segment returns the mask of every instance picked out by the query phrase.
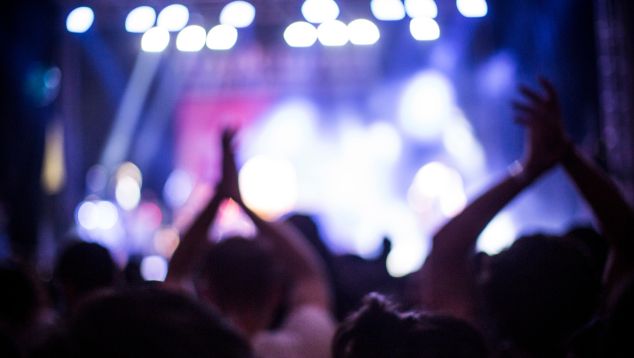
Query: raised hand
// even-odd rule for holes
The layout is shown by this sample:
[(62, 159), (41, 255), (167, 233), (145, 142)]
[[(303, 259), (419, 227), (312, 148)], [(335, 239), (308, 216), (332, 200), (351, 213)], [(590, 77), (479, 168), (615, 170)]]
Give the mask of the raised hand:
[(515, 121), (528, 128), (528, 139), (526, 143), (526, 156), (524, 164), (526, 170), (539, 173), (548, 169), (560, 161), (570, 147), (570, 142), (564, 130), (560, 106), (558, 96), (552, 84), (544, 78), (539, 79), (544, 94), (525, 86), (519, 86), (524, 101), (512, 103), (516, 112)]
[(242, 201), (241, 195), (239, 189), (237, 168), (235, 162), (235, 155), (232, 142), (235, 136), (235, 131), (228, 129), (224, 129), (222, 136), (222, 175), (218, 190), (219, 189), (223, 196), (230, 198), (239, 203)]

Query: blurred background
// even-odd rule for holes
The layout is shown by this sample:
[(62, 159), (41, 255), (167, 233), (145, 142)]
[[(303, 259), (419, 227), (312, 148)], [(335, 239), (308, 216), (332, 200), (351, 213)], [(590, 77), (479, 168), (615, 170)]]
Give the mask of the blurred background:
[[(398, 278), (418, 268), (426, 257), (432, 232), (522, 156), (523, 130), (513, 123), (510, 102), (517, 97), (517, 84), (535, 85), (538, 74), (551, 79), (561, 93), (567, 128), (575, 141), (613, 175), (632, 201), (633, 163), (632, 3), (615, 0), (404, 0), (288, 0), (114, 1), (110, 0), (64, 1), (41, 0), (3, 2), (0, 41), (2, 53), (0, 152), (0, 257), (13, 252), (37, 262), (46, 272), (61, 242), (73, 235), (108, 246), (122, 265), (133, 255), (142, 259), (147, 277), (160, 280), (181, 233), (210, 196), (219, 177), (219, 136), (224, 127), (239, 128), (238, 145), (241, 190), (248, 205), (271, 220), (296, 212), (313, 214), (328, 246), (334, 253), (373, 258), (380, 255), (384, 236), (393, 244), (386, 263), (389, 274)], [(481, 250), (494, 254), (511, 243), (518, 234), (541, 230), (559, 232), (590, 217), (562, 172), (556, 169), (511, 205), (487, 227), (479, 244)], [(232, 202), (223, 205), (213, 236), (253, 231), (251, 224)]]

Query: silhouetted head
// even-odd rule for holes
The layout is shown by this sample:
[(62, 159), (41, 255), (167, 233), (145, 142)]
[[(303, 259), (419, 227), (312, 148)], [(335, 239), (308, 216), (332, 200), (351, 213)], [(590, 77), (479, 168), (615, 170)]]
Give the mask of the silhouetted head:
[(486, 357), (486, 348), (482, 337), (475, 329), (465, 322), (451, 317), (431, 315), (418, 312), (401, 312), (390, 302), (382, 296), (377, 294), (369, 294), (364, 300), (363, 306), (344, 321), (337, 330), (333, 343), (333, 358), (340, 358), (407, 358), (411, 357), (448, 358), (471, 358)]
[(57, 261), (55, 272), (56, 278), (62, 286), (64, 291), (65, 297), (70, 305), (74, 305), (76, 301), (90, 293), (101, 288), (111, 287), (114, 283), (117, 269), (113, 260), (108, 250), (102, 246), (96, 243), (80, 242), (75, 242), (64, 249)]
[(264, 245), (260, 239), (247, 239), (239, 237), (232, 237), (224, 240), (213, 246), (204, 261), (198, 287), (202, 294), (222, 312), (231, 317), (239, 316), (243, 318), (247, 316), (263, 325), (262, 330), (269, 324), (274, 312), (282, 297), (281, 291), (283, 286), (282, 273), (280, 265), (268, 246)]
[(482, 288), (486, 307), (496, 327), (500, 340), (507, 342), (521, 351), (540, 356), (561, 355), (566, 341), (572, 333), (590, 319), (596, 307), (600, 282), (591, 261), (569, 242), (560, 238), (542, 235), (535, 235), (520, 238), (509, 248), (499, 254), (490, 257)]
[(250, 349), (244, 338), (234, 331), (214, 312), (181, 294), (154, 287), (155, 288), (137, 288), (119, 292), (107, 291), (92, 297), (82, 303), (70, 323), (70, 340), (72, 348), (81, 357), (207, 357), (238, 358), (250, 356)]
[(0, 264), (0, 330), (7, 330), (7, 333), (14, 334), (16, 330), (26, 329), (34, 320), (38, 311), (39, 305), (38, 291), (35, 282), (29, 273), (25, 269), (14, 263), (5, 262)]

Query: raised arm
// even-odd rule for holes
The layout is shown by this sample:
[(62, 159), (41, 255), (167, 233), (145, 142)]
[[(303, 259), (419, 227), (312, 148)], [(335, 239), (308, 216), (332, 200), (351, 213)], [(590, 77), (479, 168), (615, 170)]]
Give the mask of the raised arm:
[[(217, 186), (213, 196), (205, 207), (195, 219), (192, 225), (188, 228), (170, 261), (166, 283), (179, 285), (184, 281), (191, 280), (193, 271), (202, 258), (205, 248), (208, 243), (207, 236), (208, 231), (214, 220), (218, 212), (220, 206), (226, 195), (226, 182), (223, 162), (223, 177)], [(233, 136), (232, 132), (228, 132), (223, 133), (222, 141), (223, 151), (230, 145)]]
[(238, 183), (238, 176), (233, 151), (229, 145), (225, 151), (223, 161), (228, 194), (234, 201), (240, 205), (253, 222), (264, 239), (269, 240), (277, 254), (282, 260), (292, 278), (291, 297), (291, 308), (306, 305), (318, 306), (326, 310), (330, 310), (330, 295), (323, 265), (319, 257), (299, 231), (284, 223), (266, 221), (245, 205), (240, 193)]
[[(612, 180), (600, 169), (585, 157), (577, 148), (570, 144), (561, 159), (564, 169), (591, 208), (600, 230), (610, 245), (610, 255), (604, 274), (606, 289), (609, 295), (624, 278), (634, 271), (634, 213)], [(566, 136), (560, 132), (562, 120), (560, 112), (554, 108), (538, 104), (526, 109), (528, 121), (544, 121), (554, 123), (547, 129), (554, 132), (554, 136)], [(555, 90), (550, 83), (543, 81), (548, 94), (548, 98), (558, 98)]]
[(553, 130), (547, 130), (552, 123), (543, 121), (528, 121), (527, 113), (537, 104), (559, 109), (556, 99), (546, 99), (541, 95), (525, 87), (520, 88), (525, 103), (514, 103), (517, 112), (516, 121), (528, 128), (525, 143), (525, 154), (521, 164), (516, 164), (509, 173), (475, 199), (461, 212), (450, 220), (434, 235), (431, 252), (420, 271), (415, 274), (414, 284), (420, 302), (427, 309), (453, 315), (476, 323), (477, 297), (473, 263), (477, 239), (489, 222), (514, 198), (559, 161), (567, 146), (567, 142), (564, 137), (553, 135)]
[[(474, 200), (460, 213), (446, 223), (436, 234), (433, 239), (433, 246), (431, 254), (444, 258), (453, 257), (460, 259), (472, 255), (479, 235), (494, 216), (521, 192), (557, 163), (566, 151), (568, 147), (568, 142), (563, 133), (560, 122), (555, 121), (551, 118), (545, 118), (541, 121), (531, 120), (530, 114), (534, 112), (536, 106), (547, 108), (559, 114), (559, 105), (556, 97), (544, 96), (526, 87), (519, 87), (526, 103), (513, 103), (516, 110), (516, 122), (526, 126), (528, 130), (525, 148), (525, 154), (522, 164), (516, 164), (507, 175)], [(543, 81), (544, 86), (548, 85)]]

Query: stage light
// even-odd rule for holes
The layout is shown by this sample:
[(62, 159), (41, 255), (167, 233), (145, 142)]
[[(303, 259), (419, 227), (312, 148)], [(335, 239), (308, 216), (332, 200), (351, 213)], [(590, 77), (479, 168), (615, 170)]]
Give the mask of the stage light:
[(386, 208), (384, 216), (387, 217), (388, 224), (387, 229), (387, 234), (392, 244), (392, 249), (387, 258), (386, 265), (389, 274), (394, 277), (401, 277), (415, 271), (421, 267), (429, 250), (428, 239), (421, 233), (420, 226), (420, 220), (417, 214), (404, 204), (399, 202), (390, 205)]
[(423, 263), (425, 258), (423, 238), (415, 236), (406, 241), (403, 241), (397, 244), (393, 245), (391, 252), (388, 255), (386, 262), (386, 267), (389, 274), (393, 277), (402, 277), (417, 270)]
[(144, 33), (141, 40), (141, 47), (144, 52), (162, 52), (166, 49), (168, 45), (170, 40), (170, 36), (169, 32), (165, 29), (161, 27), (153, 27)]
[(515, 241), (517, 233), (517, 229), (512, 218), (508, 213), (503, 212), (499, 214), (488, 224), (479, 237), (477, 243), (477, 249), (490, 255), (495, 255), (510, 245)]
[(176, 41), (176, 46), (179, 51), (188, 52), (198, 52), (205, 46), (207, 33), (203, 27), (196, 25), (190, 25), (181, 30), (178, 35)]
[(148, 256), (142, 259), (140, 267), (141, 274), (143, 278), (147, 281), (164, 281), (167, 275), (168, 269), (168, 264), (165, 258), (157, 255), (151, 255), (153, 256)]
[(398, 111), (398, 122), (403, 132), (409, 136), (422, 141), (433, 141), (439, 139), (446, 124), (451, 118), (454, 107), (455, 97), (453, 87), (447, 78), (441, 73), (436, 71), (428, 70), (414, 76), (406, 85), (401, 95)]
[(408, 191), (407, 195), (410, 206), (419, 213), (423, 215), (429, 215), (439, 211), (444, 217), (452, 217), (465, 207), (467, 199), (464, 190), (462, 178), (457, 171), (439, 162), (431, 162), (420, 168), (417, 172)]
[(292, 210), (295, 206), (298, 195), (298, 190), (297, 177), (294, 168), (291, 163), (284, 159), (276, 158), (260, 155), (249, 159), (239, 171), (239, 185), (245, 204), (251, 209), (269, 219), (276, 218)]
[(422, 17), (431, 18), (436, 18), (438, 14), (438, 10), (436, 2), (433, 0), (405, 0), (404, 4), (407, 15), (412, 18)]
[(96, 204), (98, 215), (97, 224), (97, 228), (101, 229), (106, 230), (110, 229), (115, 226), (118, 220), (118, 213), (117, 209), (114, 204), (108, 201), (98, 201)]
[(156, 12), (152, 7), (148, 6), (139, 6), (131, 11), (126, 18), (125, 25), (126, 31), (133, 33), (143, 33), (154, 26), (156, 19)]
[(335, 20), (339, 15), (340, 10), (336, 2), (332, 0), (305, 0), (301, 7), (301, 11), (306, 21), (313, 23), (323, 23), (323, 22)]
[(220, 24), (230, 25), (236, 28), (244, 28), (250, 26), (253, 22), (255, 17), (256, 11), (255, 7), (248, 2), (239, 0), (237, 1), (233, 1), (224, 6), (220, 14)]
[(113, 228), (116, 224), (118, 220), (118, 212), (116, 207), (109, 201), (96, 200), (92, 201), (83, 201), (78, 207), (76, 214), (77, 223), (83, 228), (87, 230), (93, 230), (97, 229), (106, 230)]
[(285, 30), (283, 35), (286, 42), (290, 47), (310, 47), (316, 42), (317, 38), (317, 29), (311, 24), (307, 22), (302, 21), (298, 21), (289, 25)]
[(220, 24), (213, 27), (209, 32), (206, 40), (206, 44), (209, 49), (216, 50), (228, 50), (234, 47), (237, 41), (238, 33), (235, 27), (228, 25)]
[(131, 210), (137, 207), (139, 203), (141, 195), (140, 187), (137, 181), (130, 177), (125, 177), (117, 181), (115, 192), (115, 197), (119, 206), (125, 210)]
[(358, 19), (351, 21), (348, 25), (348, 31), (351, 43), (357, 45), (370, 45), (375, 44), (379, 40), (380, 36), (380, 32), (378, 27), (374, 23), (369, 20), (365, 19)]
[(187, 201), (193, 190), (193, 180), (187, 172), (177, 169), (170, 174), (163, 188), (163, 196), (168, 205), (173, 208), (177, 208), (183, 205)]
[(457, 0), (456, 4), (459, 11), (463, 16), (470, 18), (477, 18), (486, 16), (488, 12), (488, 6), (486, 0)]
[(73, 9), (69, 14), (66, 19), (66, 27), (69, 32), (74, 33), (83, 33), (89, 30), (92, 25), (94, 21), (94, 11), (89, 7), (84, 6)]
[(440, 29), (438, 23), (432, 18), (419, 17), (411, 19), (410, 24), (410, 33), (416, 40), (421, 41), (430, 41), (437, 40), (440, 36)]
[(378, 20), (385, 21), (397, 21), (403, 19), (405, 16), (405, 9), (402, 2), (399, 0), (372, 0), (370, 4), (372, 13)]
[(92, 230), (97, 228), (98, 217), (97, 206), (94, 202), (90, 201), (83, 201), (78, 207), (76, 213), (76, 221), (78, 225), (87, 230)]
[(179, 4), (173, 4), (166, 7), (159, 13), (157, 22), (157, 26), (165, 29), (168, 31), (173, 32), (178, 31), (184, 28), (187, 24), (189, 20), (189, 11), (186, 6)]
[(118, 182), (119, 181), (127, 177), (131, 178), (135, 180), (139, 186), (142, 184), (142, 174), (139, 168), (133, 163), (128, 161), (121, 164), (118, 168), (115, 176)]
[(349, 40), (348, 28), (345, 23), (338, 20), (332, 20), (320, 24), (317, 29), (318, 40), (322, 45), (330, 47), (336, 47), (345, 45)]

